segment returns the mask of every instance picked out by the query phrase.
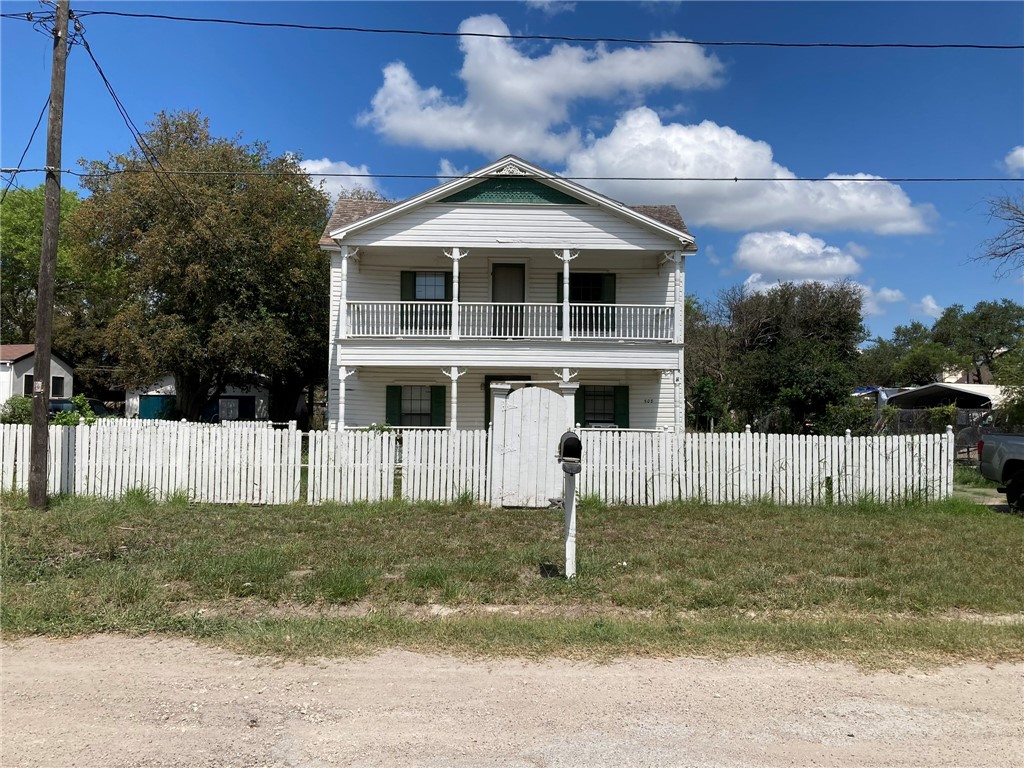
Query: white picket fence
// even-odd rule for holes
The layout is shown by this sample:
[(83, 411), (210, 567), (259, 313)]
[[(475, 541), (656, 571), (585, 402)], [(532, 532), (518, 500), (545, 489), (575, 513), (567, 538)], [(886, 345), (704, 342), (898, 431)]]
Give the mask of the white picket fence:
[[(144, 489), (160, 500), (182, 492), (192, 501), (218, 503), (283, 504), (301, 500), (302, 468), (307, 467), (305, 502), (312, 504), (393, 499), (399, 485), (403, 499), (446, 502), (466, 497), (486, 504), (492, 454), (488, 432), (426, 429), (381, 432), (358, 430), (311, 432), (308, 436), (308, 462), (302, 463), (303, 434), (295, 429), (242, 428), (154, 421), (102, 420), (91, 426), (49, 428), (48, 493), (118, 498), (131, 489)], [(862, 438), (751, 434), (676, 434), (666, 431), (580, 429), (584, 459), (577, 492), (614, 504), (649, 505), (679, 500), (698, 500), (713, 504), (768, 500), (781, 504), (844, 504), (867, 498), (883, 502), (943, 499), (952, 494), (954, 440), (951, 428), (945, 434)], [(30, 426), (4, 424), (0, 430), (0, 485), (5, 490), (28, 490)], [(535, 461), (555, 461), (546, 454)]]
[(467, 497), (476, 502), (488, 499), (488, 433), (484, 430), (451, 431), (447, 430), (404, 430), (402, 445), (402, 496), (407, 499), (448, 502)]
[[(302, 433), (294, 430), (224, 428), (215, 425), (141, 420), (101, 420), (90, 426), (49, 427), (50, 451), (48, 493), (119, 498), (132, 489), (146, 490), (159, 500), (181, 492), (192, 501), (215, 503), (275, 504), (297, 502), (301, 497)], [(24, 491), (28, 486), (31, 427), (24, 425), (3, 425), (0, 461), (3, 488)]]
[(350, 502), (363, 500), (376, 501), (389, 499), (394, 496), (397, 436), (394, 432), (341, 430), (310, 432), (306, 501), (310, 504), (318, 504), (327, 501)]
[(779, 504), (847, 504), (865, 498), (883, 502), (896, 502), (913, 499), (934, 500), (948, 497), (952, 492), (954, 447), (952, 429), (943, 434), (878, 437), (832, 437), (741, 433), (676, 435), (665, 431), (579, 430), (585, 459), (578, 487), (581, 496), (593, 495), (610, 504), (650, 505), (677, 500), (698, 500), (714, 504), (767, 499)]

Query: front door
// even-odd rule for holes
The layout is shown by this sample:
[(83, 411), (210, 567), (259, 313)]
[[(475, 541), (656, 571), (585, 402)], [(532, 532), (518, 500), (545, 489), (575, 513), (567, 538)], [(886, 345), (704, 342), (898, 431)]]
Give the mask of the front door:
[(523, 336), (522, 321), (522, 307), (508, 306), (525, 303), (525, 265), (521, 263), (497, 263), (492, 265), (492, 297), (493, 309), (492, 332), (495, 337), (514, 338)]

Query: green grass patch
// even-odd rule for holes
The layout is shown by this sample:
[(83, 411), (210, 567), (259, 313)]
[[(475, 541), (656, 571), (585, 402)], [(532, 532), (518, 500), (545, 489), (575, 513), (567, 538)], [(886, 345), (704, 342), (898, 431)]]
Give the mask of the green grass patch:
[(8, 636), (109, 631), (178, 633), (261, 652), (304, 654), (354, 652), (386, 646), (500, 654), (567, 655), (783, 652), (885, 659), (913, 657), (1024, 659), (1024, 521), (957, 498), (938, 504), (889, 507), (865, 501), (848, 507), (664, 505), (656, 508), (617, 508), (593, 502), (580, 506), (577, 580), (549, 577), (564, 562), (560, 510), (495, 510), (467, 505), (374, 504), (266, 507), (189, 505), (183, 496), (161, 505), (141, 491), (116, 502), (77, 498), (57, 499), (46, 513), (30, 510), (22, 497), (5, 495), (0, 532), (0, 619)]
[(954, 484), (960, 486), (976, 488), (997, 488), (1000, 484), (982, 476), (978, 468), (976, 463), (970, 465), (962, 464), (956, 464), (954, 467)]

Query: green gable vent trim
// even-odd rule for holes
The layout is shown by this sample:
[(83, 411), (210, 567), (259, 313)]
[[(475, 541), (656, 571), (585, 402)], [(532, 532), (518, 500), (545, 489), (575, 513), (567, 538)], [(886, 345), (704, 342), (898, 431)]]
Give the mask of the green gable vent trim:
[(438, 201), (444, 203), (509, 204), (571, 205), (586, 205), (586, 203), (557, 190), (531, 179), (521, 178), (490, 178)]

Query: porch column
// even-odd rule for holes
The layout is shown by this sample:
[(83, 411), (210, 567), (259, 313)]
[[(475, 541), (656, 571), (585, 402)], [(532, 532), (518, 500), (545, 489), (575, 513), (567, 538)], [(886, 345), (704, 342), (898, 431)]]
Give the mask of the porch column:
[(579, 253), (571, 253), (570, 249), (563, 249), (561, 253), (557, 252), (555, 254), (563, 263), (563, 295), (561, 311), (562, 321), (562, 330), (561, 339), (568, 342), (571, 338), (570, 327), (570, 317), (569, 288), (570, 280), (569, 263), (573, 260), (578, 257)]
[(337, 339), (346, 339), (348, 332), (348, 306), (347, 289), (349, 260), (356, 255), (358, 249), (353, 249), (348, 246), (343, 245), (341, 248), (341, 274), (338, 323), (337, 334)]
[(461, 259), (468, 255), (468, 252), (457, 247), (453, 247), (450, 251), (445, 251), (445, 255), (453, 261), (453, 281), (451, 322), (450, 339), (455, 340), (460, 339), (460, 318), (459, 297), (460, 263)]
[(342, 365), (338, 370), (339, 385), (338, 396), (338, 408), (337, 421), (335, 425), (336, 430), (344, 430), (345, 426), (345, 412), (346, 398), (345, 385), (348, 378), (356, 373), (356, 369), (350, 369)]
[(450, 420), (450, 430), (453, 432), (457, 430), (457, 413), (458, 397), (457, 382), (460, 377), (467, 372), (464, 370), (459, 370), (458, 366), (453, 366), (448, 370), (442, 369), (442, 373), (448, 377), (451, 381), (450, 408), (451, 417)]
[(569, 381), (571, 374), (568, 368), (564, 368), (562, 374), (562, 380), (559, 386), (565, 405), (565, 421), (567, 425), (566, 430), (571, 431), (575, 429), (575, 399), (579, 385), (578, 383)]
[(678, 347), (678, 357), (677, 370), (673, 372), (674, 426), (676, 432), (685, 431), (685, 398), (683, 373), (684, 371), (685, 339), (685, 255), (682, 251), (674, 251), (666, 255), (675, 265), (674, 279), (674, 319), (673, 338)]

